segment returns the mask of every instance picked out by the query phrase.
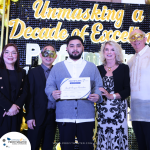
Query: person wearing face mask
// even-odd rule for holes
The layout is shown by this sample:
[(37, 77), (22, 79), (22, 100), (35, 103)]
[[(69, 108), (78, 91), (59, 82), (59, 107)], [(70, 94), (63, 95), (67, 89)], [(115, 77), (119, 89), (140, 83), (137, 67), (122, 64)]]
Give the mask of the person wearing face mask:
[(130, 69), (130, 73), (131, 99), (131, 108), (130, 115), (132, 123), (133, 129), (135, 133), (137, 139), (138, 145), (139, 150), (150, 150), (150, 141), (149, 143), (150, 135), (150, 94), (149, 96), (150, 90), (150, 85), (149, 81), (150, 73), (150, 47), (147, 45), (145, 45), (147, 38), (145, 37), (145, 33), (139, 29), (136, 29), (131, 32), (129, 39), (131, 44), (135, 51), (135, 55), (128, 61), (128, 64)]
[(52, 63), (53, 63), (57, 56), (55, 47), (51, 44), (47, 43), (49, 44), (44, 45), (41, 51), (40, 56), (42, 60), (42, 64), (39, 66), (30, 70), (29, 71), (28, 75), (29, 85), (29, 97), (27, 103), (27, 113), (26, 118), (28, 126), (28, 137), (31, 144), (31, 149), (34, 150), (39, 150), (40, 145), (42, 139), (42, 150), (51, 150), (53, 149), (53, 145), (56, 128), (55, 117), (55, 102), (53, 102), (49, 101), (46, 95), (44, 90), (46, 85), (46, 81), (50, 72), (52, 67)]
[(5, 134), (9, 132), (20, 132), (20, 127), (22, 122), (23, 110), (23, 106), (25, 102), (27, 95), (27, 82), (26, 71), (19, 67), (19, 53), (18, 49), (16, 45), (12, 43), (8, 43), (10, 44), (5, 45), (2, 51), (0, 59), (0, 138)]
[(99, 70), (102, 77), (104, 87), (99, 89), (104, 97), (104, 101), (100, 104), (97, 104), (96, 106), (98, 114), (97, 121), (98, 121), (97, 132), (97, 146), (96, 150), (116, 149), (123, 150), (128, 150), (128, 137), (127, 116), (127, 103), (126, 99), (130, 94), (130, 84), (129, 73), (129, 69), (128, 65), (123, 64), (123, 57), (122, 50), (121, 46), (117, 43), (113, 41), (107, 41), (102, 45), (100, 54), (103, 65), (99, 66), (98, 67)]

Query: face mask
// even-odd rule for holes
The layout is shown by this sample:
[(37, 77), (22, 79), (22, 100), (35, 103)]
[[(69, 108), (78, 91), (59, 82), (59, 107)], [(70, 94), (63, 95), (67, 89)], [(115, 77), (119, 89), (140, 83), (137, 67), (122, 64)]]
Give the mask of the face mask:
[(136, 33), (132, 35), (129, 37), (129, 38), (131, 42), (138, 40), (138, 41), (143, 40), (143, 38), (146, 36), (144, 34)]
[(55, 58), (56, 56), (56, 52), (55, 51), (44, 49), (46, 50), (41, 52), (41, 53), (43, 57), (48, 57)]

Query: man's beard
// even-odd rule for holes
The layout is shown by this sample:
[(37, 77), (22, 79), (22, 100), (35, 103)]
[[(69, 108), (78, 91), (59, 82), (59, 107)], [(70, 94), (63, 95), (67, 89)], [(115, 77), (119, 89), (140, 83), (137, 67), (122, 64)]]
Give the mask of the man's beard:
[(77, 60), (81, 58), (83, 51), (77, 55), (70, 54), (68, 51), (68, 53), (70, 58), (74, 60)]

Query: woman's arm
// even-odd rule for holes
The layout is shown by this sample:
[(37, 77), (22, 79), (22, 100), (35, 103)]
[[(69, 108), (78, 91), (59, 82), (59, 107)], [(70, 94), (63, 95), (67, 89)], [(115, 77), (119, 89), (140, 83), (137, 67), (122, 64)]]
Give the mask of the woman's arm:
[[(107, 97), (109, 99), (120, 99), (121, 97), (119, 93), (117, 93), (112, 94), (108, 93), (105, 89), (101, 87), (101, 88), (98, 89), (102, 92), (102, 95)], [(116, 95), (114, 98), (114, 94)]]

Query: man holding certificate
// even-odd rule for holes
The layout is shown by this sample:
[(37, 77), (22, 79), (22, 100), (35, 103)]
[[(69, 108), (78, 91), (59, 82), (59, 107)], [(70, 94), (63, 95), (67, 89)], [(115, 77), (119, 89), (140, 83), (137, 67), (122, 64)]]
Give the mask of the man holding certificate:
[(69, 55), (68, 59), (62, 62), (57, 63), (52, 69), (47, 80), (46, 87), (45, 91), (50, 101), (56, 101), (56, 121), (58, 125), (60, 136), (60, 142), (62, 150), (74, 150), (75, 137), (76, 135), (78, 141), (80, 150), (93, 150), (93, 141), (92, 139), (93, 135), (93, 131), (95, 123), (95, 113), (94, 102), (98, 103), (102, 102), (101, 92), (99, 91), (99, 87), (102, 87), (102, 80), (99, 72), (97, 68), (93, 63), (83, 60), (81, 57), (84, 50), (83, 41), (81, 37), (77, 36), (71, 36), (67, 41), (67, 51)]

